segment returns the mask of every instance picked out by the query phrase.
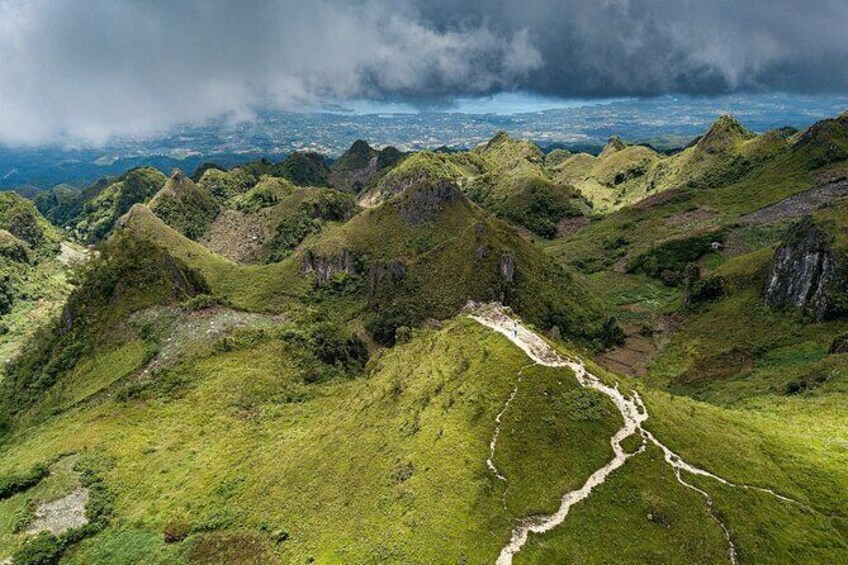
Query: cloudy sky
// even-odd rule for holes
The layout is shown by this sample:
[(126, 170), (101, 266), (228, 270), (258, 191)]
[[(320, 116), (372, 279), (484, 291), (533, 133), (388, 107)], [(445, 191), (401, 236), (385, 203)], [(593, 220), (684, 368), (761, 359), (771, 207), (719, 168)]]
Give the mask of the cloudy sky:
[(148, 134), (181, 123), (199, 123), (216, 116), (247, 117), (260, 108), (300, 109), (327, 101), (390, 100), (419, 106), (450, 105), (452, 100), (506, 91), (518, 91), (558, 98), (599, 98), (680, 93), (709, 95), (730, 92), (848, 93), (848, 1), (839, 0), (348, 0), (0, 0), (0, 142), (17, 145), (77, 138), (101, 143), (116, 135)]

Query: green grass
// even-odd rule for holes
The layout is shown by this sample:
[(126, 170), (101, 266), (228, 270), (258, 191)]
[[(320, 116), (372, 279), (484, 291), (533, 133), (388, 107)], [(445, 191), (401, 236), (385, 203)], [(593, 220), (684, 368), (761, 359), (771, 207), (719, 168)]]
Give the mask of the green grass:
[[(6, 440), (2, 461), (16, 470), (57, 452), (93, 450), (115, 459), (115, 468), (106, 474), (106, 483), (116, 494), (114, 523), (100, 537), (129, 528), (157, 534), (172, 520), (186, 520), (194, 530), (227, 530), (236, 527), (254, 532), (285, 561), (301, 561), (310, 555), (321, 561), (426, 560), (466, 557), (473, 562), (490, 559), (505, 540), (516, 515), (503, 511), (501, 483), (484, 467), (494, 418), (510, 391), (524, 357), (503, 338), (468, 321), (461, 321), (436, 334), (428, 333), (371, 361), (368, 378), (311, 386), (312, 400), (280, 403), (274, 391), (298, 386), (298, 363), (284, 343), (272, 340), (248, 348), (189, 361), (173, 372), (181, 384), (171, 393), (152, 391), (126, 403), (107, 397), (75, 408)], [(520, 495), (515, 504), (554, 504), (558, 493)], [(551, 448), (538, 452), (554, 466), (563, 453)], [(288, 541), (273, 547), (272, 532), (281, 529), (291, 534)], [(600, 447), (607, 441), (603, 426), (595, 440)], [(94, 552), (99, 536), (82, 545)], [(149, 552), (161, 552), (161, 545), (149, 544)]]
[(613, 473), (604, 484), (596, 488), (588, 499), (574, 506), (563, 525), (546, 534), (532, 534), (526, 547), (516, 556), (515, 563), (643, 563), (648, 562), (685, 564), (698, 563), (727, 563), (724, 535), (707, 513), (703, 497), (679, 484), (658, 448), (652, 447), (645, 452), (631, 458), (624, 466)]
[[(492, 562), (522, 516), (555, 510), (564, 492), (578, 487), (612, 456), (609, 440), (622, 420), (606, 397), (581, 389), (568, 369), (529, 367), (505, 416), (494, 462), (509, 481), (499, 481), (485, 464), (497, 415), (529, 359), (503, 337), (455, 314), (468, 298), (506, 301), (538, 327), (555, 327), (588, 351), (600, 344), (606, 310), (629, 323), (678, 328), (655, 339), (662, 349), (641, 382), (605, 372), (586, 359), (590, 369), (624, 389), (638, 388), (652, 416), (644, 426), (689, 462), (738, 483), (769, 488), (803, 502), (789, 505), (761, 492), (729, 488), (707, 478), (686, 478), (712, 494), (743, 562), (842, 562), (846, 556), (848, 470), (847, 355), (827, 354), (834, 336), (848, 331), (845, 319), (815, 325), (763, 307), (759, 294), (765, 271), (786, 226), (741, 226), (738, 216), (812, 185), (840, 148), (838, 125), (829, 124), (789, 142), (769, 136), (753, 138), (727, 119), (678, 159), (688, 164), (684, 188), (598, 218), (575, 234), (543, 245), (550, 256), (589, 274), (585, 279), (560, 268), (542, 250), (462, 195), (415, 183), (382, 205), (308, 235), (286, 259), (269, 265), (240, 265), (224, 259), (169, 227), (144, 206), (136, 206), (68, 301), (71, 329), (43, 345), (30, 381), (12, 376), (30, 402), (0, 429), (0, 477), (20, 474), (69, 452), (96, 466), (97, 485), (115, 496), (106, 528), (67, 549), (65, 560), (78, 563), (193, 562)], [(617, 470), (550, 533), (532, 537), (517, 562), (726, 562), (726, 543), (700, 494), (681, 487), (655, 447), (646, 449)], [(550, 173), (533, 145), (497, 137), (486, 147), (462, 155), (409, 157), (385, 176), (446, 175), (442, 180), (490, 175), (495, 188), (520, 189), (510, 181)], [(256, 213), (305, 202), (320, 189), (297, 189), (276, 180), (253, 181), (280, 166), (258, 161), (241, 171), (207, 171), (200, 183), (214, 198)], [(623, 272), (634, 258), (658, 253), (677, 267), (696, 259), (707, 276), (722, 276), (729, 293), (723, 299), (683, 309), (683, 292), (644, 274)], [(35, 502), (64, 494), (74, 477), (58, 471), (0, 504), (0, 559), (24, 543), (14, 526)], [(357, 334), (386, 312), (386, 325), (416, 325), (430, 317), (443, 318), (441, 329), (399, 328), (400, 343), (391, 349), (371, 348), (369, 362)], [(69, 287), (60, 268), (46, 260), (16, 280), (59, 300)], [(727, 234), (728, 253), (679, 254), (674, 241), (719, 230)], [(323, 287), (301, 271), (305, 261), (348, 254), (352, 263)], [(11, 338), (0, 342), (0, 352), (14, 351), (26, 338), (24, 318), (36, 318), (27, 299), (13, 309)], [(839, 250), (846, 245), (842, 203), (816, 213)], [(325, 172), (314, 158), (300, 155), (302, 162)], [(638, 438), (630, 438), (625, 449), (637, 450)]]
[(278, 312), (294, 300), (303, 298), (311, 285), (308, 279), (300, 275), (298, 263), (292, 258), (274, 264), (264, 265), (239, 265), (213, 253), (204, 247), (188, 239), (169, 227), (151, 213), (149, 209), (140, 206), (133, 209), (127, 228), (136, 238), (153, 242), (166, 249), (175, 256), (199, 271), (214, 293), (227, 298), (234, 305), (251, 311)]
[(510, 511), (519, 516), (555, 512), (559, 505), (559, 500), (550, 496), (551, 492), (562, 493), (578, 488), (592, 472), (606, 463), (613, 455), (609, 440), (622, 424), (621, 417), (609, 399), (602, 394), (581, 388), (570, 369), (533, 366), (523, 370), (524, 377), (514, 400), (502, 419), (502, 429), (494, 460), (495, 464), (508, 481), (505, 502)]
[[(79, 478), (73, 467), (78, 458), (75, 455), (61, 458), (50, 466), (50, 473), (35, 485), (26, 490), (7, 499), (0, 500), (0, 555), (6, 556), (11, 554), (11, 548), (17, 547), (28, 536), (24, 531), (26, 527), (34, 518), (34, 511), (40, 503), (47, 502), (60, 498), (69, 494), (79, 486)], [(56, 454), (50, 458), (56, 459)]]

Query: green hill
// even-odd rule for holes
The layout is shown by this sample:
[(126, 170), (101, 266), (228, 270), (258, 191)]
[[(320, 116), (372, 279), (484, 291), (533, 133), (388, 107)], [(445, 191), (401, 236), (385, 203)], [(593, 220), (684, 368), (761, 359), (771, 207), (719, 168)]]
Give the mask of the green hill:
[(330, 185), (339, 190), (356, 194), (362, 193), (372, 187), (379, 179), (384, 174), (404, 158), (404, 154), (392, 146), (377, 150), (371, 147), (364, 140), (357, 140), (332, 166), (329, 181)]
[(79, 253), (75, 248), (66, 243), (59, 244), (63, 236), (37, 210), (32, 202), (12, 192), (1, 192), (0, 197), (0, 380), (2, 378), (8, 362), (21, 348), (29, 343), (33, 332), (61, 306), (70, 290), (67, 278), (69, 267), (62, 262), (70, 262), (70, 257)]
[(469, 300), (504, 300), (545, 328), (556, 326), (566, 335), (603, 341), (611, 339), (612, 325), (573, 277), (552, 263), (504, 223), (492, 218), (466, 198), (455, 184), (449, 181), (432, 182), (423, 179), (375, 208), (368, 209), (345, 224), (327, 232), (304, 252), (305, 269), (316, 273), (319, 282), (330, 285), (341, 284), (367, 289), (369, 302), (377, 311), (368, 323), (380, 341), (392, 343), (398, 327), (418, 325), (427, 318), (451, 317)]
[(608, 213), (636, 203), (648, 197), (670, 189), (715, 189), (730, 185), (758, 172), (763, 167), (788, 152), (790, 143), (786, 130), (773, 131), (756, 136), (731, 116), (722, 116), (702, 135), (681, 152), (668, 156), (658, 153), (651, 148), (638, 145), (628, 145), (615, 135), (598, 157), (583, 153), (560, 160), (550, 167), (554, 180), (573, 186), (593, 204), (594, 212)]
[(38, 211), (31, 201), (10, 191), (0, 192), (0, 228), (6, 231), (17, 239), (22, 241), (33, 250), (51, 250), (55, 248), (60, 238), (58, 232)]
[[(195, 182), (178, 172), (150, 197), (112, 182), (87, 189), (108, 228), (85, 264), (68, 271), (56, 257), (62, 235), (21, 197), (0, 195), (0, 321), (13, 321), (11, 334), (1, 335), (0, 418), (0, 560), (27, 563), (492, 563), (521, 541), (514, 563), (842, 563), (848, 558), (848, 412), (848, 121), (842, 116), (797, 132), (779, 130), (756, 136), (727, 116), (683, 151), (670, 156), (613, 137), (598, 157), (563, 154), (545, 157), (535, 145), (501, 135), (467, 153), (423, 152), (401, 158), (358, 142), (332, 167), (303, 153), (288, 162), (305, 174), (297, 183), (271, 161), (258, 161), (226, 171), (207, 167)], [(112, 220), (121, 193), (135, 204)], [(53, 533), (35, 533), (49, 521)]]
[(522, 226), (543, 237), (553, 237), (561, 220), (580, 216), (589, 211), (587, 205), (570, 187), (552, 180), (544, 168), (544, 159), (540, 149), (530, 142), (513, 140), (503, 133), (499, 133), (488, 143), (475, 150), (474, 154), (483, 161), (482, 173), (469, 181), (465, 189), (468, 195), (483, 207), (516, 224)]
[(159, 217), (168, 224), (191, 239), (196, 239), (204, 234), (218, 214), (219, 206), (215, 199), (204, 189), (197, 185), (180, 171), (175, 171), (171, 177), (150, 201), (150, 209)]
[(155, 168), (144, 167), (131, 170), (117, 178), (105, 178), (81, 190), (61, 186), (39, 193), (34, 200), (40, 211), (55, 224), (68, 229), (79, 242), (90, 244), (103, 240), (110, 235), (118, 218), (125, 213), (135, 204), (148, 202), (164, 184), (167, 178)]
[(541, 150), (530, 142), (512, 140), (504, 133), (500, 133), (487, 144), (473, 151), (455, 153), (421, 152), (407, 158), (389, 172), (371, 189), (361, 196), (360, 203), (366, 206), (372, 206), (421, 181), (435, 182), (446, 181), (458, 182), (465, 194), (482, 207), (513, 223), (544, 237), (552, 237), (557, 232), (557, 225), (561, 220), (580, 216), (590, 210), (585, 202), (567, 186), (554, 182), (545, 170)]
[(296, 187), (285, 180), (273, 177), (266, 177), (244, 193), (229, 200), (201, 239), (201, 243), (213, 251), (240, 263), (276, 262), (290, 254), (309, 236), (320, 232), (327, 222), (338, 222), (347, 220), (359, 210), (352, 196), (329, 188)]
[(301, 186), (328, 186), (329, 180), (329, 170), (323, 156), (313, 152), (302, 153), (300, 152), (295, 152), (285, 159), (279, 166), (279, 171), (278, 175), (289, 180), (295, 184)]

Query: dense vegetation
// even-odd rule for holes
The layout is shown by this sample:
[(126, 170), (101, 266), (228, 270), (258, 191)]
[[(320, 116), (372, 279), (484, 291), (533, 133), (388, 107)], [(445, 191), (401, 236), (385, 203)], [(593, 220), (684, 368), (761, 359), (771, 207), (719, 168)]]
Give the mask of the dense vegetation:
[[(262, 160), (228, 170), (206, 165), (193, 179), (140, 169), (77, 193), (63, 187), (37, 198), (41, 211), (72, 230), (60, 233), (30, 203), (12, 194), (0, 198), (0, 352), (9, 359), (0, 378), (0, 556), (18, 563), (493, 562), (520, 519), (555, 511), (564, 493), (578, 488), (614, 455), (609, 442), (623, 421), (608, 397), (580, 386), (569, 368), (535, 366), (508, 340), (461, 315), (468, 300), (505, 302), (553, 345), (626, 394), (636, 389), (651, 416), (644, 425), (682, 458), (747, 489), (671, 469), (659, 448), (641, 449), (571, 510), (563, 525), (530, 538), (515, 562), (645, 562), (682, 563), (727, 561), (729, 538), (741, 562), (839, 563), (848, 556), (846, 490), (848, 336), (848, 192), (841, 187), (848, 169), (848, 122), (843, 116), (798, 132), (751, 133), (735, 120), (723, 117), (703, 136), (672, 157), (613, 138), (599, 156), (551, 154), (502, 134), (474, 151), (410, 155), (358, 142), (334, 164), (312, 154), (296, 154), (280, 164)], [(55, 534), (30, 530), (46, 503), (78, 495), (86, 492), (85, 524)], [(60, 239), (68, 235), (97, 244), (87, 263), (73, 268), (56, 260)], [(776, 305), (767, 300), (776, 273), (790, 300)], [(827, 301), (827, 317), (809, 316), (807, 305)], [(642, 440), (633, 436), (623, 447), (636, 453)], [(36, 334), (23, 321), (41, 320)], [(709, 495), (684, 487), (681, 478)], [(489, 450), (497, 426), (497, 450)]]

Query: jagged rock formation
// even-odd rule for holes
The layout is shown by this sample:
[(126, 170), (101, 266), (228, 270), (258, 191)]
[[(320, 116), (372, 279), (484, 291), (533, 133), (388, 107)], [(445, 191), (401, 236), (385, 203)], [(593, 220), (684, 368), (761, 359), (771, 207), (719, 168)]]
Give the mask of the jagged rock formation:
[(695, 146), (699, 149), (709, 154), (714, 154), (723, 152), (731, 148), (737, 143), (754, 138), (755, 134), (746, 128), (738, 121), (730, 115), (721, 115), (712, 125), (708, 131), (696, 142)]
[(332, 255), (320, 255), (311, 250), (306, 250), (302, 256), (301, 263), (301, 271), (305, 274), (314, 273), (316, 276), (316, 282), (319, 286), (326, 284), (332, 280), (335, 275), (341, 273), (354, 274), (355, 270), (355, 266), (352, 254), (346, 250), (342, 250), (340, 253)]
[(433, 219), (439, 213), (443, 206), (459, 198), (462, 193), (455, 183), (443, 181), (434, 184), (424, 183), (418, 187), (414, 187), (406, 191), (391, 203), (397, 207), (400, 214), (409, 225), (418, 225)]
[(338, 190), (350, 192), (357, 194), (371, 187), (382, 172), (398, 163), (404, 157), (403, 153), (391, 146), (380, 150), (374, 149), (365, 140), (357, 140), (333, 165), (329, 178), (330, 184)]
[(848, 353), (848, 333), (839, 335), (835, 338), (831, 345), (829, 349), (829, 354), (841, 354)]
[(197, 185), (181, 171), (175, 170), (166, 184), (154, 197), (151, 201), (149, 207), (157, 216), (178, 231), (192, 239), (196, 239), (203, 235), (219, 213), (219, 205), (207, 191)]
[(606, 145), (599, 156), (602, 157), (607, 156), (618, 151), (625, 149), (628, 145), (618, 136), (613, 134), (609, 139)]
[(829, 237), (808, 215), (792, 229), (785, 242), (776, 252), (772, 261), (765, 291), (765, 303), (774, 308), (793, 308), (801, 311), (816, 321), (822, 321), (835, 312), (834, 293), (839, 282), (838, 271), (836, 259), (831, 249)]

